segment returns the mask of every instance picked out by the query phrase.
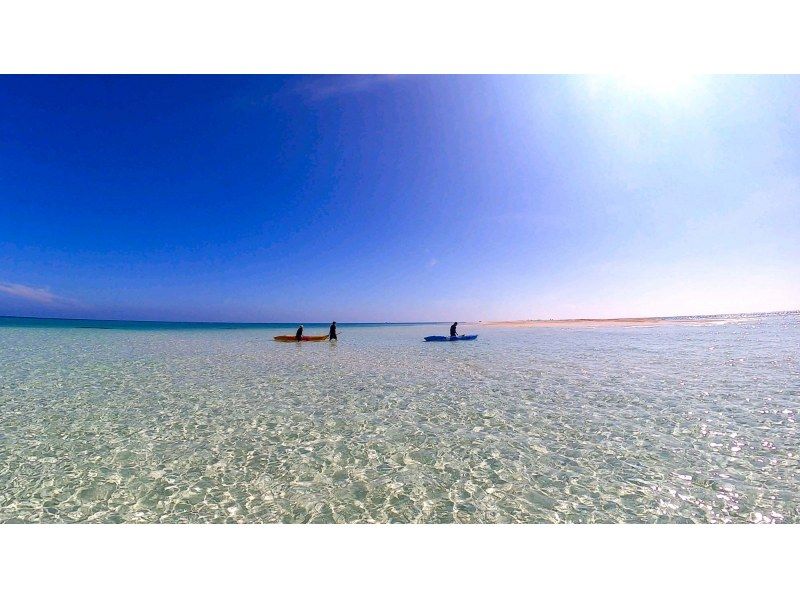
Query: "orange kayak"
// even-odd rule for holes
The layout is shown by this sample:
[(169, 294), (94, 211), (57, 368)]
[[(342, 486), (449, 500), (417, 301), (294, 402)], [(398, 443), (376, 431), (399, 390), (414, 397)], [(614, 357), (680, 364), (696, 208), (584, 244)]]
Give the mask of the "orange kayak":
[[(297, 342), (295, 335), (281, 335), (279, 336), (275, 336), (274, 339), (275, 341), (286, 342)], [(328, 335), (323, 335), (319, 336), (302, 336), (302, 341), (323, 341), (328, 339)]]

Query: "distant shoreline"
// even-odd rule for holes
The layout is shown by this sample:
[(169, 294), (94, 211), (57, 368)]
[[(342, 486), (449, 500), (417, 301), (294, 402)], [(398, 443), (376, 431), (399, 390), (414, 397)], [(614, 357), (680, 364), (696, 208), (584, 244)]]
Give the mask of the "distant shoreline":
[(588, 327), (592, 328), (601, 327), (649, 327), (665, 325), (699, 325), (732, 323), (759, 317), (760, 314), (733, 316), (667, 317), (627, 318), (614, 318), (604, 319), (598, 318), (576, 319), (527, 320), (491, 321), (472, 323), (475, 325), (490, 328), (571, 328)]

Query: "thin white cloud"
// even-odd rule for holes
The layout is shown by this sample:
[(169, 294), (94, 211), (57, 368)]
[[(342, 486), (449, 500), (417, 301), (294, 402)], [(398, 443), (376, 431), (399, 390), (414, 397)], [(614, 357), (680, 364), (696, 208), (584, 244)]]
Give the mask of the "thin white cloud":
[(0, 282), (0, 292), (9, 295), (29, 300), (35, 302), (45, 304), (52, 304), (62, 299), (45, 288), (37, 288), (21, 284)]
[(327, 75), (304, 79), (293, 88), (293, 92), (297, 93), (313, 101), (320, 101), (339, 96), (364, 92), (397, 79), (399, 75)]

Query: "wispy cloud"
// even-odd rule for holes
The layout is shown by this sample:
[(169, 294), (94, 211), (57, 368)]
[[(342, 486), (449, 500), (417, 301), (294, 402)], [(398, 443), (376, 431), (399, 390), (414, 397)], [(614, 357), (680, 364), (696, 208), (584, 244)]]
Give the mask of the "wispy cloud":
[(43, 288), (37, 288), (21, 284), (0, 282), (0, 292), (9, 295), (29, 300), (37, 303), (46, 304), (52, 304), (63, 301), (68, 301)]
[(292, 88), (292, 92), (299, 94), (312, 101), (320, 101), (339, 96), (365, 92), (398, 79), (402, 75), (325, 75), (311, 78), (304, 78)]
[(438, 260), (435, 258), (431, 258), (428, 262), (428, 268), (432, 268), (436, 266), (438, 264)]

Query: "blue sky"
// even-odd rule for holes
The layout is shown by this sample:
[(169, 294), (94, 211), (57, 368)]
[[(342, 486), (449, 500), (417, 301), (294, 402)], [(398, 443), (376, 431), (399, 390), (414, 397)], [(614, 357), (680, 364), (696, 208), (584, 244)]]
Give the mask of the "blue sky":
[(0, 315), (232, 321), (400, 321), (642, 316), (800, 309), (800, 77), (683, 77), (651, 74), (647, 76), (413, 77), (0, 77)]

